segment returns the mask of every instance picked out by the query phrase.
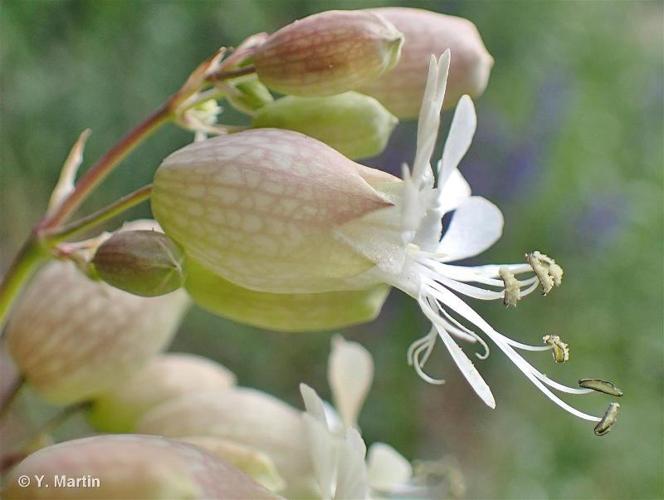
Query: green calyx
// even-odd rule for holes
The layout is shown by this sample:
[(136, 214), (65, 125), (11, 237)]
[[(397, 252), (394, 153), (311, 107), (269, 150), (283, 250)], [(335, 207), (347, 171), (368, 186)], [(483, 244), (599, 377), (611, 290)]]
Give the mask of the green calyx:
[(254, 117), (252, 124), (253, 128), (281, 128), (297, 131), (318, 139), (332, 147), (351, 159), (375, 156), (383, 151), (396, 124), (399, 120), (374, 98), (353, 91), (328, 97), (306, 97), (288, 96), (266, 105), (259, 110)]
[(371, 321), (378, 315), (389, 292), (389, 286), (379, 285), (363, 290), (302, 294), (282, 294), (259, 292), (240, 287), (228, 281), (191, 259), (185, 261), (186, 277), (185, 287), (195, 302), (203, 308), (215, 314), (240, 322), (267, 329), (288, 332), (298, 332), (328, 330)]
[(97, 250), (92, 262), (93, 269), (97, 276), (107, 283), (117, 288), (139, 296), (151, 297), (164, 295), (180, 288), (183, 284), (184, 279), (182, 267), (183, 254), (179, 246), (164, 234), (155, 231), (145, 230), (138, 231), (124, 231), (116, 233), (103, 243)]
[(252, 114), (257, 110), (273, 102), (274, 98), (269, 91), (257, 78), (255, 78), (233, 85), (233, 92), (229, 92), (226, 97), (233, 107), (245, 113)]

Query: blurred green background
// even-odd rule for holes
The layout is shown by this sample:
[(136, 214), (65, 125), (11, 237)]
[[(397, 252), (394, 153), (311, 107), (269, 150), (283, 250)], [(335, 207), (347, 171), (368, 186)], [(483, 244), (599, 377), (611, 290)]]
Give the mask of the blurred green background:
[[(387, 441), (411, 459), (453, 457), (467, 480), (467, 498), (664, 498), (664, 476), (663, 227), (664, 12), (662, 2), (584, 1), (537, 2), (519, 1), (405, 2), (400, 3), (462, 16), (474, 21), (496, 62), (487, 91), (477, 102), (479, 116), (476, 140), (461, 167), (477, 194), (485, 195), (503, 208), (507, 224), (502, 241), (475, 262), (518, 261), (526, 250), (539, 249), (554, 256), (565, 268), (565, 285), (546, 299), (535, 295), (508, 312), (496, 303), (475, 305), (495, 327), (517, 339), (537, 343), (545, 332), (559, 333), (572, 347), (570, 363), (555, 367), (547, 354), (532, 358), (545, 372), (573, 385), (578, 377), (593, 376), (614, 380), (625, 391), (619, 425), (605, 438), (594, 437), (591, 424), (575, 419), (548, 402), (498, 351), (478, 367), (494, 390), (498, 407), (492, 412), (476, 398), (442, 349), (427, 366), (448, 381), (443, 387), (425, 385), (405, 363), (406, 348), (428, 328), (415, 303), (395, 290), (377, 321), (342, 332), (365, 345), (375, 356), (377, 377), (360, 421), (366, 441)], [(1, 115), (0, 154), (0, 263), (5, 267), (33, 222), (41, 215), (68, 148), (83, 128), (93, 128), (85, 159), (92, 161), (175, 89), (192, 68), (220, 45), (234, 45), (253, 32), (274, 30), (296, 18), (326, 9), (390, 5), (398, 2), (278, 0), (196, 1), (16, 1), (0, 2)], [(331, 334), (277, 334), (243, 326), (195, 310), (189, 315), (172, 349), (205, 354), (235, 371), (241, 383), (270, 392), (300, 407), (298, 384), (304, 380), (329, 398), (325, 374)], [(146, 183), (162, 157), (191, 140), (190, 135), (171, 127), (148, 141), (110, 178), (86, 211)], [(386, 153), (369, 163), (392, 169), (413, 156), (414, 124), (401, 124)], [(596, 414), (603, 412), (607, 401), (599, 395), (581, 399), (577, 405)]]

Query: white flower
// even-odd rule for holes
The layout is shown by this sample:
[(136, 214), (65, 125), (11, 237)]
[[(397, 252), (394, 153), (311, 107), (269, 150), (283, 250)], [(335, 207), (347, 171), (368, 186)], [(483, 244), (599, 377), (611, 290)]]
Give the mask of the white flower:
[[(489, 387), (455, 339), (480, 343), (485, 351), (477, 357), (484, 360), (489, 354), (488, 345), (481, 336), (458, 320), (463, 319), (482, 333), (504, 352), (534, 385), (559, 406), (580, 418), (597, 422), (602, 419), (577, 410), (560, 399), (551, 389), (572, 394), (585, 394), (592, 390), (568, 387), (551, 380), (526, 361), (517, 350), (541, 351), (551, 349), (553, 345), (533, 346), (515, 341), (498, 332), (459, 297), (464, 296), (482, 300), (503, 300), (507, 306), (540, 287), (546, 295), (552, 287), (560, 284), (562, 270), (553, 260), (538, 252), (527, 255), (527, 263), (468, 267), (447, 263), (476, 255), (491, 246), (501, 236), (503, 220), (500, 210), (486, 199), (471, 195), (469, 186), (458, 171), (457, 166), (470, 146), (476, 125), (476, 117), (472, 100), (463, 95), (456, 109), (441, 159), (433, 167), (430, 162), (436, 142), (450, 59), (450, 54), (447, 50), (438, 60), (431, 58), (428, 80), (419, 119), (416, 157), (411, 171), (404, 165), (402, 184), (376, 182), (364, 177), (380, 193), (388, 197), (394, 205), (353, 220), (337, 229), (338, 236), (377, 265), (355, 281), (383, 282), (393, 285), (415, 298), (432, 325), (430, 332), (411, 346), (407, 357), (421, 377), (431, 383), (443, 383), (426, 374), (423, 368), (438, 338), (442, 341), (462, 373), (474, 390), (489, 407), (495, 408), (495, 400)], [(442, 216), (455, 209), (454, 216), (442, 239)], [(514, 276), (526, 273), (535, 274), (519, 281)]]
[[(432, 325), (431, 332), (413, 344), (407, 357), (422, 378), (432, 383), (443, 383), (425, 373), (423, 367), (439, 338), (471, 386), (489, 407), (496, 406), (490, 388), (454, 339), (482, 344), (481, 360), (488, 355), (487, 338), (506, 354), (536, 387), (559, 406), (582, 419), (598, 422), (600, 418), (575, 410), (553, 393), (552, 389), (572, 394), (585, 394), (592, 389), (567, 387), (546, 377), (523, 358), (518, 350), (540, 351), (554, 349), (555, 359), (563, 362), (567, 356), (562, 341), (533, 346), (517, 342), (498, 332), (462, 300), (461, 296), (484, 300), (501, 300), (510, 307), (540, 286), (544, 295), (562, 282), (562, 268), (552, 259), (538, 252), (528, 253), (524, 263), (467, 267), (449, 263), (476, 255), (490, 247), (502, 234), (503, 218), (499, 209), (485, 198), (474, 196), (457, 167), (471, 144), (477, 123), (473, 103), (467, 95), (460, 98), (440, 161), (430, 164), (436, 142), (450, 59), (449, 50), (437, 60), (432, 57), (418, 125), (417, 149), (412, 169), (403, 168), (403, 179), (357, 164), (317, 140), (288, 130), (256, 129), (193, 144), (174, 153), (161, 164), (155, 177), (151, 207), (168, 235), (182, 245), (188, 255), (216, 275), (249, 290), (279, 294), (300, 294), (369, 289), (381, 284), (392, 285), (416, 299)], [(442, 215), (455, 211), (443, 237)]]
[(301, 383), (300, 389), (306, 409), (302, 416), (307, 436), (314, 473), (323, 499), (355, 499), (379, 498), (383, 495), (410, 493), (423, 489), (410, 484), (412, 477), (412, 469), (408, 461), (389, 445), (377, 442), (370, 447), (366, 462), (367, 448), (357, 428), (356, 421), (373, 378), (373, 362), (370, 353), (359, 344), (346, 341), (338, 335), (333, 340), (332, 350), (328, 366), (328, 378), (341, 419), (332, 407), (326, 404), (311, 387)]

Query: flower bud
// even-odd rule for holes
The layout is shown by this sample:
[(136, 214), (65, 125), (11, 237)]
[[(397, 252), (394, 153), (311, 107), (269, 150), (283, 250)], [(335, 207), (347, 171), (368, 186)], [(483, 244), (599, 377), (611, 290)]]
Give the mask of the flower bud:
[(68, 404), (84, 400), (111, 387), (124, 377), (129, 376), (169, 343), (189, 303), (184, 290), (153, 298), (139, 297), (114, 288), (104, 283), (91, 281), (70, 261), (51, 261), (35, 276), (11, 315), (6, 331), (8, 350), (23, 377), (44, 399), (57, 404)]
[(123, 435), (106, 435), (74, 440), (47, 447), (34, 453), (21, 462), (7, 477), (3, 498), (7, 500), (112, 499), (170, 500), (201, 498), (236, 498), (267, 499), (277, 498), (242, 472), (225, 461), (188, 444), (153, 436)]
[(233, 85), (226, 95), (226, 99), (237, 109), (250, 114), (264, 106), (274, 101), (273, 97), (265, 86), (261, 82), (254, 78), (254, 79), (239, 83)]
[(347, 92), (339, 95), (324, 97), (304, 97), (288, 96), (280, 99), (264, 107), (255, 115), (252, 125), (256, 128), (279, 128), (297, 131), (322, 141), (349, 158), (358, 158), (374, 156), (383, 151), (398, 120), (375, 99), (355, 92)]
[(387, 7), (369, 10), (384, 17), (404, 34), (404, 43), (400, 59), (396, 67), (381, 77), (360, 87), (359, 91), (376, 98), (400, 119), (412, 119), (418, 116), (426, 82), (428, 66), (431, 55), (441, 54), (447, 49), (451, 49), (451, 61), (444, 103), (444, 109), (453, 107), (462, 95), (467, 94), (473, 97), (477, 97), (482, 94), (487, 85), (493, 59), (487, 51), (474, 24), (466, 19), (413, 8), (395, 7)]
[(259, 79), (270, 88), (282, 93), (303, 96), (328, 96), (355, 89), (359, 86), (376, 78), (395, 65), (399, 58), (403, 38), (393, 25), (378, 15), (365, 11), (325, 11), (305, 18), (290, 24), (274, 33), (255, 51), (254, 62)]
[(158, 355), (122, 383), (95, 397), (88, 415), (90, 423), (98, 430), (106, 432), (133, 432), (138, 421), (147, 411), (161, 403), (188, 393), (227, 389), (235, 384), (235, 376), (221, 365), (202, 357), (189, 354), (169, 354)]
[(249, 447), (238, 444), (228, 440), (214, 437), (202, 436), (193, 436), (180, 439), (181, 440), (199, 447), (229, 463), (246, 473), (259, 483), (271, 491), (276, 492), (285, 489), (285, 481), (279, 474), (272, 460), (266, 454)]
[(288, 498), (302, 496), (306, 492), (312, 493), (312, 471), (304, 427), (299, 413), (296, 409), (265, 393), (248, 388), (234, 388), (223, 391), (204, 392), (186, 395), (162, 404), (146, 414), (139, 424), (137, 431), (146, 434), (156, 434), (174, 438), (183, 438), (191, 436), (205, 436), (221, 438), (266, 454), (275, 464), (279, 473), (286, 481), (287, 487), (284, 493)]
[(213, 313), (246, 324), (272, 330), (294, 332), (329, 330), (371, 321), (378, 315), (389, 293), (389, 287), (381, 285), (362, 290), (354, 290), (335, 292), (294, 294), (258, 292), (238, 286), (226, 280), (189, 258), (185, 264), (187, 279), (185, 287), (196, 304)]
[(176, 290), (182, 286), (184, 279), (182, 268), (183, 253), (176, 243), (161, 232), (147, 230), (121, 231), (114, 234), (99, 246), (92, 261), (95, 270), (98, 276), (107, 283), (115, 287), (133, 294), (148, 297), (163, 295)]
[[(391, 205), (390, 201), (374, 189), (361, 175), (368, 169), (353, 162), (319, 141), (293, 131), (274, 129), (255, 129), (191, 144), (170, 155), (157, 170), (151, 200), (154, 214), (168, 235), (182, 245), (188, 255), (218, 275), (240, 286), (261, 291), (281, 293), (307, 293), (349, 289), (347, 280), (373, 267), (373, 263), (335, 235), (335, 228), (366, 214)], [(387, 182), (396, 179), (389, 175), (380, 174)]]

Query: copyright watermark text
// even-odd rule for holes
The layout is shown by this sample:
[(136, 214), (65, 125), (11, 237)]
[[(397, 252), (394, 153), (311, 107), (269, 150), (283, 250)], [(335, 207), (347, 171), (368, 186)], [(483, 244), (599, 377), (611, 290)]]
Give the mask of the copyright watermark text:
[(53, 474), (49, 475), (41, 474), (34, 474), (32, 475), (21, 475), (16, 480), (19, 487), (24, 488), (30, 487), (43, 488), (98, 488), (102, 485), (100, 478), (88, 474), (77, 476), (70, 476), (63, 474)]

